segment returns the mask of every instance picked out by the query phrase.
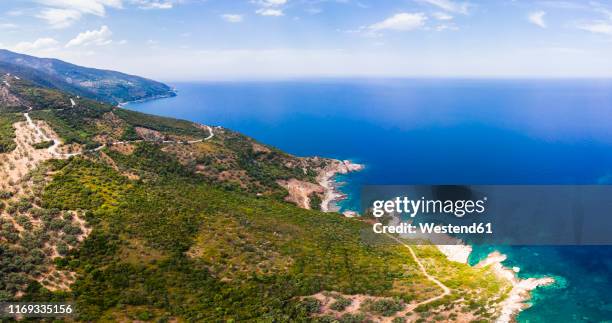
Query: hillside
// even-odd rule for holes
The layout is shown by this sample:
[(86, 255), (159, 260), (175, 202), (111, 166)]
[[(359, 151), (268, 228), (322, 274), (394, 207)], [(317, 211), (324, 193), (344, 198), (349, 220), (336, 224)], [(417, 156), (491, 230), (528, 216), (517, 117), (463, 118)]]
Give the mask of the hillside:
[[(363, 239), (362, 234), (370, 229), (367, 220), (296, 207), (300, 202), (287, 191), (288, 183), (318, 186), (317, 178), (340, 162), (328, 159), (295, 157), (227, 129), (138, 113), (45, 87), (18, 74), (3, 75), (0, 85), (0, 226), (0, 301), (15, 300), (75, 301), (80, 321), (191, 321), (340, 322), (449, 320), (453, 321), (492, 320), (512, 287), (488, 266), (477, 268), (449, 260), (434, 246), (406, 246), (386, 237)], [(315, 208), (323, 193), (315, 188), (306, 195), (313, 199), (300, 206)]]
[(113, 71), (82, 67), (56, 59), (40, 58), (0, 49), (0, 74), (10, 73), (21, 76), (40, 86), (60, 90), (75, 95), (113, 104), (129, 101), (148, 99), (175, 95), (171, 88), (162, 83), (140, 77)]

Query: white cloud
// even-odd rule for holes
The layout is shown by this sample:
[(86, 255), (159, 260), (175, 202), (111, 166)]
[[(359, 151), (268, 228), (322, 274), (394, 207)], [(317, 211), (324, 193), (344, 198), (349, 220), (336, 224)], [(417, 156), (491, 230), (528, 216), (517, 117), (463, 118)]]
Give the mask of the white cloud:
[(91, 14), (99, 16), (104, 16), (106, 12), (106, 7), (121, 8), (123, 4), (121, 0), (37, 0), (37, 2), (45, 6), (50, 7), (75, 10), (85, 14)]
[(105, 16), (107, 7), (112, 8), (122, 8), (122, 0), (36, 0), (36, 2), (44, 6), (46, 6), (35, 16), (44, 20), (54, 28), (65, 28), (77, 21), (84, 15), (89, 14), (99, 16)]
[(417, 0), (417, 1), (426, 3), (437, 7), (443, 10), (450, 12), (462, 14), (467, 15), (469, 11), (471, 4), (467, 2), (456, 2), (449, 0)]
[(134, 2), (138, 5), (140, 9), (171, 9), (175, 6), (174, 5), (172, 1), (161, 1), (141, 0), (134, 0)]
[(287, 0), (259, 0), (254, 2), (258, 4), (258, 5), (268, 7), (275, 7), (285, 5), (287, 2)]
[(432, 14), (433, 17), (439, 20), (445, 21), (454, 19), (452, 18), (454, 17), (446, 13), (442, 12), (436, 12)]
[(32, 42), (21, 42), (15, 45), (13, 49), (18, 52), (46, 51), (52, 50), (56, 48), (59, 43), (58, 41), (52, 38), (40, 38)]
[(422, 13), (398, 13), (380, 22), (370, 25), (367, 29), (372, 32), (376, 32), (384, 30), (407, 31), (417, 29), (424, 26), (425, 22), (428, 18)]
[(531, 23), (536, 25), (542, 28), (547, 28), (547, 26), (544, 20), (544, 16), (546, 15), (546, 11), (535, 11), (537, 12), (532, 12), (528, 14), (528, 19)]
[(577, 27), (582, 30), (587, 31), (592, 33), (608, 35), (612, 36), (612, 23), (604, 21), (599, 21), (590, 23), (586, 24), (580, 25)]
[(98, 46), (110, 44), (112, 41), (110, 38), (112, 34), (111, 30), (107, 26), (103, 26), (98, 30), (90, 30), (80, 33), (74, 38), (67, 43), (65, 47), (69, 48), (70, 47), (79, 46), (98, 45)]
[(18, 26), (14, 24), (10, 23), (0, 23), (0, 30), (9, 30), (16, 29)]
[(436, 32), (437, 31), (454, 30), (458, 30), (459, 28), (457, 26), (453, 25), (442, 24), (435, 27)]
[(283, 11), (279, 9), (266, 9), (262, 8), (257, 10), (256, 9), (256, 13), (263, 16), (276, 16), (274, 17), (282, 16), (284, 15)]
[(593, 6), (595, 11), (600, 14), (604, 14), (604, 19), (593, 20), (589, 21), (585, 21), (576, 25), (578, 29), (596, 34), (600, 34), (610, 36), (612, 36), (612, 10), (611, 10), (597, 2), (590, 2), (591, 6)]
[(71, 25), (82, 17), (82, 13), (76, 10), (70, 9), (47, 8), (41, 11), (36, 17), (47, 21), (47, 23), (53, 27), (58, 29), (65, 28)]
[(289, 1), (285, 0), (251, 0), (251, 2), (261, 7), (255, 11), (257, 15), (268, 16), (278, 17), (284, 15), (283, 6)]
[(224, 14), (220, 16), (222, 17), (221, 18), (226, 21), (232, 23), (238, 23), (243, 21), (243, 16), (238, 14)]

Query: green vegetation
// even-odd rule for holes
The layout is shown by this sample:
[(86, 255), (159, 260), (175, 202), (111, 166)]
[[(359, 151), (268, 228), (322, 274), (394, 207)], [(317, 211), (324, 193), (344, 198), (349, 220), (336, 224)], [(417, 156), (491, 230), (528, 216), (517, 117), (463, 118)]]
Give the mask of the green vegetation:
[[(18, 199), (11, 199), (13, 193), (3, 192), (1, 197), (7, 200), (4, 216), (0, 217), (0, 301), (12, 300), (16, 292), (26, 293), (26, 298), (36, 294), (32, 290), (38, 290), (49, 300), (55, 297), (64, 297), (64, 294), (60, 293), (50, 296), (48, 291), (44, 291), (39, 283), (34, 281), (32, 277), (43, 277), (42, 281), (48, 286), (65, 283), (62, 274), (52, 274), (53, 261), (48, 255), (53, 253), (52, 246), (57, 246), (57, 251), (61, 254), (65, 254), (79, 244), (78, 238), (83, 232), (81, 226), (76, 220), (74, 211), (63, 211), (53, 208), (42, 208), (37, 204), (41, 201), (33, 195), (22, 197)], [(38, 183), (42, 183), (38, 179), (46, 172), (55, 170), (53, 162), (44, 165), (30, 176)], [(38, 191), (41, 187), (35, 186), (33, 191)], [(39, 222), (35, 227), (33, 221)], [(3, 206), (6, 202), (0, 202)]]
[(43, 120), (48, 123), (66, 144), (76, 143), (93, 145), (94, 143), (92, 139), (93, 135), (93, 131), (87, 130), (82, 120), (69, 121), (57, 115), (57, 112), (52, 110), (45, 110), (41, 111), (35, 111), (30, 114), (33, 119)]
[(330, 308), (335, 311), (342, 311), (348, 307), (353, 302), (351, 300), (339, 295), (335, 297), (335, 301), (331, 304)]
[[(78, 272), (82, 277), (74, 287), (76, 298), (85, 320), (98, 318), (106, 313), (116, 313), (118, 304), (145, 306), (153, 313), (158, 312), (194, 320), (251, 319), (269, 316), (278, 318), (303, 317), (304, 313), (295, 301), (297, 296), (313, 294), (324, 289), (352, 293), (365, 293), (377, 295), (393, 295), (394, 283), (398, 282), (414, 286), (414, 293), (406, 292), (401, 296), (408, 300), (423, 297), (416, 290), (431, 287), (425, 278), (419, 276), (406, 251), (399, 247), (380, 247), (363, 245), (359, 238), (359, 230), (364, 227), (360, 221), (341, 218), (336, 215), (303, 210), (275, 200), (248, 197), (242, 194), (220, 190), (179, 172), (166, 172), (156, 181), (125, 182), (114, 170), (77, 158), (68, 163), (48, 186), (43, 196), (46, 206), (62, 209), (84, 208), (91, 211), (89, 218), (94, 225), (94, 231), (77, 253), (70, 253), (66, 259), (69, 269)], [(259, 270), (260, 262), (248, 262), (259, 254), (279, 259), (265, 271)], [(103, 189), (74, 194), (78, 187), (91, 187), (94, 179)], [(200, 243), (199, 237), (210, 237), (222, 243), (225, 248)], [(117, 196), (105, 197), (109, 192), (118, 192)], [(258, 291), (263, 288), (268, 291), (264, 296)], [(224, 277), (234, 279), (224, 283)], [(155, 169), (153, 164), (143, 168)]]
[(397, 312), (402, 310), (405, 306), (402, 301), (403, 300), (397, 299), (382, 299), (378, 300), (366, 300), (361, 306), (362, 311), (378, 314), (384, 316), (392, 316)]
[(170, 151), (176, 155), (186, 165), (192, 165), (196, 169), (210, 181), (220, 183), (228, 189), (237, 190), (250, 193), (259, 193), (281, 199), (287, 194), (286, 190), (277, 184), (277, 180), (287, 180), (293, 178), (304, 181), (315, 182), (316, 174), (316, 169), (324, 167), (328, 161), (324, 159), (309, 159), (297, 158), (276, 149), (258, 143), (250, 138), (226, 129), (216, 129), (214, 140), (202, 144), (191, 150), (186, 149)]
[(0, 74), (10, 73), (14, 75), (18, 75), (23, 79), (27, 79), (39, 86), (46, 88), (51, 88), (71, 93), (75, 96), (80, 96), (114, 104), (121, 102), (138, 100), (161, 96), (174, 96), (171, 88), (162, 83), (140, 77), (117, 72), (83, 67), (57, 60), (44, 59), (0, 49)]
[(72, 210), (83, 209), (92, 210), (97, 209), (106, 210), (118, 207), (118, 201), (125, 192), (133, 187), (126, 178), (110, 171), (108, 166), (96, 163), (83, 159), (78, 158), (70, 162), (59, 171), (55, 178), (55, 180), (46, 187), (43, 193), (43, 205), (47, 208), (54, 208), (66, 210)]
[(111, 151), (107, 152), (122, 170), (130, 171), (136, 174), (142, 179), (148, 181), (155, 181), (164, 179), (167, 177), (178, 176), (186, 178), (195, 176), (190, 172), (172, 156), (161, 151), (159, 145), (148, 143), (140, 143), (135, 145), (136, 147), (133, 153), (129, 155), (125, 155), (117, 152)]
[(23, 101), (27, 102), (31, 106), (40, 109), (59, 109), (70, 108), (71, 105), (70, 100), (70, 96), (64, 93), (57, 91), (45, 88), (33, 86), (29, 81), (21, 80), (11, 79), (11, 92)]
[[(283, 201), (285, 191), (276, 181), (292, 179), (314, 182), (316, 170), (325, 166), (328, 160), (297, 158), (226, 129), (215, 129), (214, 140), (193, 144), (138, 142), (119, 147), (110, 145), (103, 149), (66, 160), (46, 162), (30, 177), (36, 185), (27, 192), (0, 191), (0, 300), (14, 300), (17, 294), (23, 294), (20, 300), (73, 300), (79, 309), (77, 321), (173, 321), (211, 322), (232, 321), (298, 322), (313, 321), (366, 322), (370, 313), (391, 316), (408, 304), (439, 296), (442, 290), (423, 275), (407, 248), (377, 236), (373, 239), (363, 239), (362, 233), (370, 231), (367, 221), (311, 210), (305, 210)], [(140, 139), (143, 129), (164, 138), (197, 139), (208, 137), (208, 129), (189, 122), (141, 114), (81, 99), (76, 107), (64, 107), (65, 94), (45, 89), (21, 89), (19, 95), (35, 104), (31, 117), (46, 121), (65, 142), (91, 147), (122, 138)], [(449, 297), (416, 308), (421, 317), (440, 315), (443, 311), (464, 310), (486, 320), (491, 314), (483, 310), (504, 298), (508, 287), (489, 271), (447, 261), (435, 247), (420, 246), (413, 248), (427, 269), (454, 291)], [(345, 294), (359, 294), (382, 297), (362, 304), (364, 313), (346, 314), (339, 318), (326, 316), (319, 301), (311, 296), (325, 290)], [(70, 292), (51, 292), (44, 287), (72, 283), (65, 275), (71, 272), (77, 273)], [(351, 304), (349, 299), (337, 295), (331, 310), (341, 311)], [(320, 198), (311, 195), (312, 206), (320, 205)], [(42, 285), (33, 279), (45, 277)]]
[(24, 106), (18, 103), (10, 104), (6, 102), (2, 102), (1, 97), (0, 100), (0, 114), (9, 113), (14, 113), (23, 112), (27, 110), (27, 107)]
[(319, 194), (315, 193), (313, 193), (309, 196), (310, 202), (310, 209), (320, 211), (321, 209), (322, 200)]
[(98, 128), (98, 122), (103, 116), (107, 112), (111, 111), (111, 107), (83, 100), (77, 107), (60, 110), (44, 110), (34, 111), (30, 114), (32, 118), (46, 121), (67, 144), (75, 143), (85, 145), (85, 147), (90, 149), (99, 145), (93, 138), (101, 133)]
[[(452, 309), (473, 312), (486, 319), (490, 319), (491, 314), (486, 312), (486, 309), (502, 301), (507, 295), (511, 288), (510, 284), (507, 281), (499, 279), (490, 269), (470, 267), (459, 263), (447, 261), (444, 255), (440, 253), (436, 247), (432, 246), (422, 246), (415, 250), (419, 258), (424, 259), (423, 263), (429, 272), (435, 272), (439, 280), (454, 291), (453, 293), (437, 301), (416, 307), (415, 311), (425, 313), (442, 309), (448, 311)], [(459, 302), (460, 298), (465, 301)]]
[(0, 113), (0, 153), (4, 153), (9, 152), (15, 149), (15, 144), (14, 140), (15, 136), (15, 129), (13, 128), (13, 124), (23, 120), (23, 118), (21, 115), (12, 113)]
[(207, 130), (197, 127), (194, 123), (187, 121), (168, 118), (141, 113), (136, 112), (124, 109), (116, 109), (115, 114), (124, 120), (129, 124), (133, 126), (141, 127), (156, 130), (162, 132), (171, 134), (205, 138), (209, 134)]
[(352, 313), (347, 313), (343, 315), (342, 315), (338, 321), (341, 323), (368, 323), (373, 321), (367, 319), (365, 315), (362, 313), (350, 314)]
[(34, 144), (33, 147), (36, 149), (45, 149), (51, 147), (54, 143), (54, 141), (50, 140), (49, 141), (45, 141)]
[(305, 316), (311, 316), (311, 315), (319, 313), (321, 305), (320, 301), (312, 297), (306, 297), (301, 301), (297, 307), (298, 310)]

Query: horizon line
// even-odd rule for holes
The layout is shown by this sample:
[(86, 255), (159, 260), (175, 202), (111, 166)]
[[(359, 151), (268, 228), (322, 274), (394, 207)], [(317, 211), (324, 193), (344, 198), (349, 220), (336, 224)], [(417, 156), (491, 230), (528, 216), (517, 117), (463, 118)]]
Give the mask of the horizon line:
[(184, 79), (178, 78), (153, 78), (165, 82), (171, 82), (180, 83), (191, 82), (195, 83), (200, 82), (206, 83), (215, 82), (271, 82), (294, 81), (374, 81), (397, 80), (463, 80), (468, 81), (491, 80), (507, 81), (518, 80), (526, 80), (535, 81), (539, 80), (546, 81), (564, 81), (581, 80), (604, 81), (612, 81), (612, 75), (608, 76), (555, 76), (533, 75), (514, 75), (468, 76), (470, 75), (462, 76), (455, 75), (441, 76), (413, 75), (399, 76), (371, 75), (323, 75), (319, 76), (304, 75), (300, 76), (280, 76), (246, 77), (241, 76), (231, 77), (206, 77), (197, 79), (193, 78), (188, 78)]

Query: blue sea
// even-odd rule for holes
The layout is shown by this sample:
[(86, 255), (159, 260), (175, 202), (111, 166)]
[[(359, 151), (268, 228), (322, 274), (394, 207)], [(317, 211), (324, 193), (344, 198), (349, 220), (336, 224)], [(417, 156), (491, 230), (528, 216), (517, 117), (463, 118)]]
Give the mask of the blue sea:
[[(612, 184), (612, 80), (474, 80), (452, 79), (394, 79), (358, 80), (326, 79), (322, 80), (181, 83), (171, 84), (178, 89), (178, 97), (130, 104), (126, 108), (149, 113), (186, 119), (210, 125), (219, 125), (236, 130), (296, 155), (307, 156), (315, 155), (353, 160), (365, 164), (367, 168), (362, 172), (339, 176), (337, 180), (345, 183), (341, 189), (351, 197), (340, 204), (343, 209), (358, 209), (360, 186), (371, 184)], [(506, 247), (476, 247), (471, 259), (473, 263), (494, 249), (509, 255), (505, 265), (521, 267), (519, 275), (525, 277), (554, 276), (558, 283), (534, 291), (531, 307), (520, 314), (518, 320), (522, 322), (593, 322), (612, 321), (612, 247), (599, 246), (583, 247)]]

